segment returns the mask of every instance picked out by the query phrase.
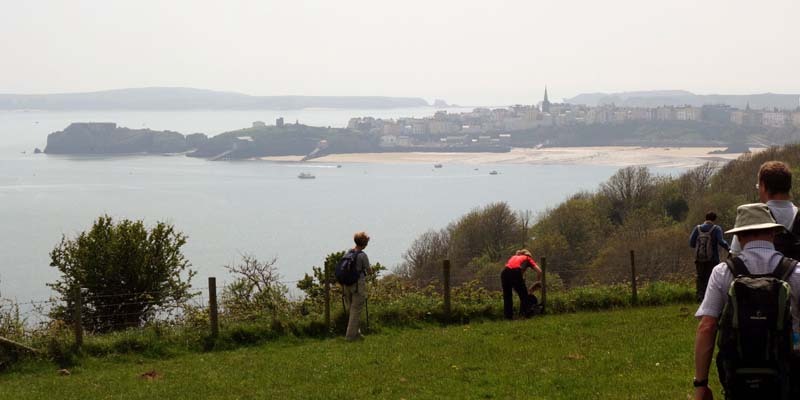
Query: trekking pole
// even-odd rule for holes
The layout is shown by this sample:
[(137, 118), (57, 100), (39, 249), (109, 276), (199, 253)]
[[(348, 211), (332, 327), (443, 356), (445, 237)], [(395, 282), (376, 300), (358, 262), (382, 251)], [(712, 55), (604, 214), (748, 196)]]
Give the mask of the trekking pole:
[(368, 303), (368, 299), (369, 298), (365, 297), (365, 303), (366, 321), (366, 330), (369, 331), (369, 318)]

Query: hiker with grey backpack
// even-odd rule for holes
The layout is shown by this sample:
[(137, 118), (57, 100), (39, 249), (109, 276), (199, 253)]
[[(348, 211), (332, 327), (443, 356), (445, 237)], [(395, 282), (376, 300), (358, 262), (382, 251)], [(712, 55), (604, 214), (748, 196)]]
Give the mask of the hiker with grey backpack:
[(719, 246), (727, 250), (731, 249), (723, 236), (721, 227), (715, 224), (717, 217), (716, 213), (712, 212), (707, 212), (704, 223), (695, 227), (692, 232), (689, 241), (689, 246), (695, 249), (695, 262), (697, 275), (696, 282), (696, 296), (698, 303), (702, 302), (711, 272), (714, 267), (720, 263)]
[(775, 237), (785, 231), (784, 225), (777, 224), (766, 204), (756, 203), (738, 206), (735, 227), (726, 233), (735, 233), (742, 246), (740, 253), (713, 268), (704, 298), (695, 316), (700, 319), (695, 340), (695, 357), (694, 398), (705, 400), (713, 398), (708, 379), (716, 339), (718, 350), (716, 364), (725, 399), (733, 400), (746, 399), (782, 399), (798, 398), (793, 392), (793, 370), (791, 360), (798, 345), (798, 323), (800, 316), (797, 305), (800, 291), (800, 271), (795, 260), (783, 256), (774, 246)]

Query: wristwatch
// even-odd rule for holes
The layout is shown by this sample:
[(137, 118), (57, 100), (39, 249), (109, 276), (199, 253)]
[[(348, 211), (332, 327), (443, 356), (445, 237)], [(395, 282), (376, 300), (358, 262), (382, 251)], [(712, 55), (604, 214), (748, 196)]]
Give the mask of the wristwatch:
[(695, 377), (693, 380), (693, 385), (695, 388), (702, 387), (707, 387), (708, 385), (708, 379), (698, 380)]

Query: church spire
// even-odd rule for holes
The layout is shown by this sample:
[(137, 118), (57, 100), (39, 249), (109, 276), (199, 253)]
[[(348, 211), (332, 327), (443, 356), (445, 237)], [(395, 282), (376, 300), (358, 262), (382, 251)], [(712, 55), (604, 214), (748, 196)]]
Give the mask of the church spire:
[(550, 102), (548, 97), (547, 86), (545, 86), (544, 98), (542, 102), (541, 109), (542, 112), (549, 112), (551, 103)]

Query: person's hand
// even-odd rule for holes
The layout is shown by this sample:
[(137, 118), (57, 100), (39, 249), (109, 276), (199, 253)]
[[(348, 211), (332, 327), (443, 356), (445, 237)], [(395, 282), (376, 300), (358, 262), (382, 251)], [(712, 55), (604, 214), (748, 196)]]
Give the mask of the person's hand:
[(707, 386), (703, 386), (705, 387), (699, 387), (695, 388), (694, 395), (694, 400), (713, 400), (713, 393), (711, 389)]

